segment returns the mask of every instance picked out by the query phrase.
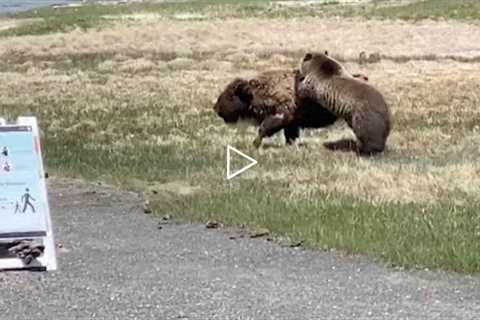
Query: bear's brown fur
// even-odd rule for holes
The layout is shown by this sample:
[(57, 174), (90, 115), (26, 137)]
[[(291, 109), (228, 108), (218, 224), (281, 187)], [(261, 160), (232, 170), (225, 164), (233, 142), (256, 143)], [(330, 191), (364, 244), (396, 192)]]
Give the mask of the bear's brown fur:
[(362, 155), (369, 155), (384, 151), (387, 139), (390, 133), (392, 125), (391, 112), (382, 94), (375, 88), (364, 81), (359, 81), (349, 74), (341, 64), (326, 53), (307, 53), (300, 64), (300, 69), (295, 78), (296, 99), (310, 98), (322, 105), (336, 116), (345, 119), (347, 123), (352, 129), (356, 136), (358, 141), (343, 140), (336, 143), (326, 143), (326, 147), (332, 149), (353, 149)]
[[(254, 142), (255, 147), (259, 147), (263, 138), (271, 136), (283, 129), (287, 144), (293, 143), (299, 136), (299, 128), (320, 128), (333, 124), (338, 118), (313, 100), (307, 97), (303, 98), (295, 97), (295, 77), (299, 70), (283, 69), (264, 72), (249, 80), (237, 78), (230, 82), (219, 96), (214, 106), (215, 112), (227, 123), (235, 123), (240, 120), (252, 120), (259, 128), (258, 135)], [(367, 78), (360, 74), (355, 76)], [(297, 103), (303, 107), (298, 108)]]

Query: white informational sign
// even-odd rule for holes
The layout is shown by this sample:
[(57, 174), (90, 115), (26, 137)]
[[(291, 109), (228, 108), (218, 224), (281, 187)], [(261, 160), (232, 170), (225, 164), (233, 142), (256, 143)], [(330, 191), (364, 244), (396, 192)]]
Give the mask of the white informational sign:
[(38, 127), (35, 117), (20, 117), (15, 125), (7, 124), (0, 118), (0, 242), (6, 242), (24, 239), (41, 240), (46, 247), (43, 255), (26, 267), (20, 258), (0, 258), (0, 269), (6, 269), (30, 267), (44, 267), (48, 270), (56, 270), (57, 267), (51, 220), (48, 203), (47, 194)]

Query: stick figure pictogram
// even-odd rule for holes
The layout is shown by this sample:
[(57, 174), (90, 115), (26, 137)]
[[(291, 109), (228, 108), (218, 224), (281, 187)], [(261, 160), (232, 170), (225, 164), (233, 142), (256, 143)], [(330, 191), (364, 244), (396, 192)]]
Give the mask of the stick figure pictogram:
[(30, 207), (33, 212), (35, 213), (35, 208), (33, 205), (30, 201), (31, 200), (36, 201), (30, 194), (29, 188), (26, 188), (25, 193), (22, 197), (21, 200), (23, 203), (24, 204), (22, 213), (25, 213), (27, 209), (27, 207)]

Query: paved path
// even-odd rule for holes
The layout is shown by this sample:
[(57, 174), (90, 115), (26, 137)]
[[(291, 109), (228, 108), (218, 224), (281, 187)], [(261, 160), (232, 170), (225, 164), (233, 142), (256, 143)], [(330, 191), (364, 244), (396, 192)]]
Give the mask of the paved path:
[(53, 273), (0, 273), (0, 319), (68, 320), (73, 319), (200, 319), (390, 319), (480, 319), (480, 279), (436, 273), (395, 271), (372, 263), (365, 258), (353, 257), (340, 257), (335, 254), (283, 247), (260, 239), (246, 239), (230, 240), (226, 232), (219, 230), (206, 230), (203, 226), (170, 224), (159, 230), (153, 218), (141, 212), (138, 198), (131, 194), (113, 192), (103, 187), (82, 187), (58, 181), (50, 184), (52, 208), (56, 232), (56, 242), (64, 245), (58, 252), (60, 271)]

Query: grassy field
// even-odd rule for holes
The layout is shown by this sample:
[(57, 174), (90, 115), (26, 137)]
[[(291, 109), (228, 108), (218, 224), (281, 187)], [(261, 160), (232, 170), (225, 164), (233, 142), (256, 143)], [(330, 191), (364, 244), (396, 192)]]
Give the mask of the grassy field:
[[(477, 161), (480, 156), (480, 73), (480, 28), (475, 21), (431, 20), (416, 22), (364, 18), (372, 16), (410, 18), (446, 16), (465, 19), (476, 18), (480, 11), (476, 1), (440, 1), (442, 5), (430, 6), (435, 1), (391, 6), (384, 1), (352, 8), (333, 4), (305, 6), (262, 2), (206, 2), (105, 7), (96, 6), (62, 11), (42, 10), (0, 20), (0, 113), (11, 118), (29, 113), (37, 115), (41, 121), (48, 168), (57, 174), (106, 180), (130, 188), (147, 190), (158, 214), (170, 214), (193, 221), (217, 220), (229, 224), (267, 227), (274, 234), (318, 248), (335, 248), (347, 252), (364, 253), (396, 265), (428, 267), (472, 273), (480, 271), (480, 166)], [(367, 73), (372, 83), (385, 93), (394, 113), (395, 125), (386, 154), (371, 159), (357, 158), (354, 154), (329, 152), (322, 147), (322, 142), (353, 135), (341, 121), (330, 129), (303, 133), (301, 145), (286, 147), (282, 136), (274, 137), (259, 151), (250, 146), (257, 130), (246, 125), (228, 127), (211, 111), (214, 101), (226, 83), (236, 76), (250, 76), (259, 71), (295, 66), (305, 50), (327, 50), (345, 62), (350, 71)], [(259, 165), (232, 181), (225, 181), (225, 148), (228, 143), (258, 159)], [(359, 66), (357, 57), (361, 51), (381, 54), (382, 61)], [(336, 12), (345, 17), (339, 18), (330, 16)], [(453, 5), (458, 14), (450, 14)]]

